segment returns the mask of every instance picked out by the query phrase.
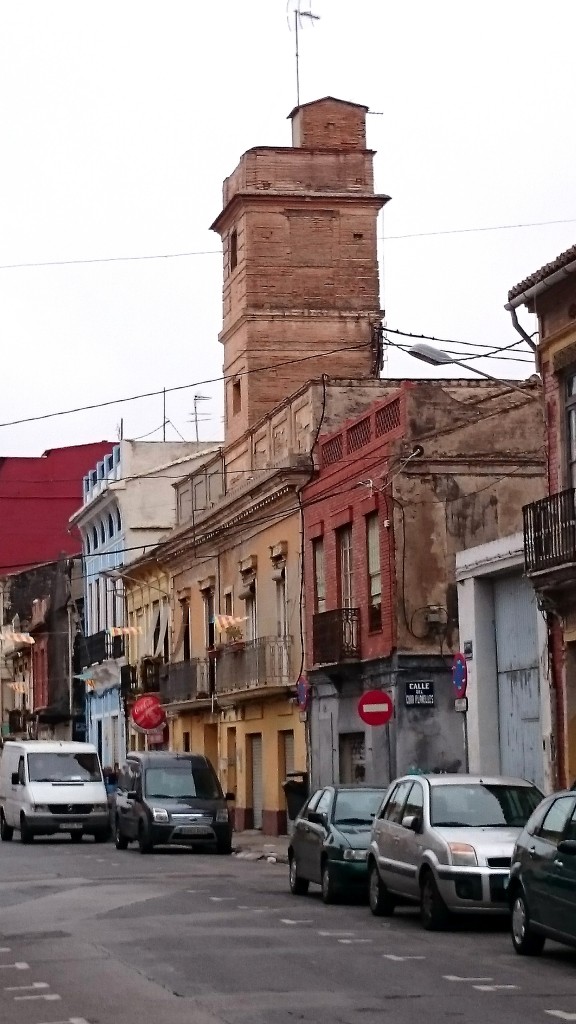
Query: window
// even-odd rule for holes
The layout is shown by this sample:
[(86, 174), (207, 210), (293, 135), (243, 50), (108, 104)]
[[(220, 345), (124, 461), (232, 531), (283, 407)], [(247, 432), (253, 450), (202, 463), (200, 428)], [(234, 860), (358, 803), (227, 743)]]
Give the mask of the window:
[(325, 790), (316, 807), (316, 813), (325, 814), (329, 817), (332, 803), (333, 792), (329, 789)]
[(100, 535), (101, 541), (104, 545), (106, 538), (105, 524), (103, 519), (100, 524)]
[(204, 612), (204, 637), (206, 650), (214, 647), (216, 639), (215, 634), (215, 620), (214, 591), (210, 589), (202, 591)]
[(324, 791), (325, 790), (317, 790), (310, 798), (305, 808), (302, 813), (303, 817), (307, 816), (308, 812), (316, 810), (317, 805)]
[(97, 578), (95, 581), (94, 590), (94, 632), (100, 632), (102, 620), (101, 597), (101, 579)]
[(222, 792), (217, 778), (210, 768), (196, 763), (192, 760), (184, 760), (181, 765), (175, 766), (170, 765), (148, 768), (145, 774), (145, 794), (148, 799), (161, 798), (179, 800), (184, 800), (196, 797), (200, 799), (209, 800), (222, 799)]
[(334, 823), (355, 825), (364, 824), (372, 824), (375, 815), (382, 798), (382, 790), (357, 789), (339, 790), (336, 799), (334, 815)]
[(31, 782), (99, 782), (103, 780), (97, 755), (89, 752), (75, 753), (28, 753), (28, 774)]
[(229, 255), (230, 271), (233, 272), (237, 266), (238, 260), (238, 251), (237, 230), (233, 229), (230, 234), (229, 243)]
[(246, 620), (247, 638), (249, 640), (253, 640), (257, 638), (257, 621), (256, 600), (255, 587), (253, 592), (250, 596), (246, 598), (245, 604), (247, 621)]
[(318, 538), (312, 541), (312, 552), (314, 583), (314, 612), (321, 613), (326, 610), (325, 579), (324, 552), (324, 542), (323, 538)]
[(371, 632), (379, 631), (382, 627), (381, 606), (381, 576), (380, 553), (380, 538), (379, 517), (377, 512), (366, 517), (367, 570), (368, 578), (368, 627)]
[(412, 816), (417, 816), (421, 820), (423, 815), (424, 797), (422, 787), (420, 783), (414, 783), (410, 792), (403, 811), (403, 817)]
[(109, 537), (112, 538), (114, 534), (115, 529), (114, 518), (110, 512), (108, 515), (108, 529)]
[(519, 828), (524, 826), (542, 798), (541, 794), (535, 787), (499, 784), (495, 785), (478, 783), (464, 783), (448, 785), (433, 785), (431, 795), (431, 822), (432, 826), (469, 827), (497, 827), (506, 826)]
[(151, 644), (151, 649), (148, 653), (155, 655), (158, 645), (160, 637), (160, 601), (153, 601), (151, 611), (151, 619), (153, 626), (153, 630)]
[(116, 523), (118, 532), (121, 532), (122, 528), (122, 520), (121, 513), (119, 509), (117, 509), (116, 514)]
[(276, 600), (277, 637), (283, 637), (287, 635), (287, 603), (285, 569), (283, 568), (279, 571), (279, 575), (275, 582)]
[(25, 785), (26, 781), (25, 776), (25, 766), (24, 757), (20, 757), (18, 764), (18, 781), (20, 785)]
[(238, 378), (232, 382), (232, 411), (233, 415), (238, 414), (241, 410), (242, 405), (241, 384), (240, 380)]
[(337, 531), (337, 544), (339, 579), (339, 596), (341, 608), (350, 608), (353, 604), (353, 570), (352, 547), (352, 525), (346, 525)]
[(184, 752), (189, 752), (191, 748), (190, 745), (190, 731), (183, 731), (183, 748)]
[(186, 599), (181, 602), (182, 630), (183, 654), (183, 661), (190, 661), (191, 653), (190, 630), (190, 614), (189, 603)]
[(406, 781), (398, 784), (395, 788), (389, 800), (385, 806), (380, 816), (386, 820), (395, 823), (400, 824), (403, 816), (403, 811), (405, 802), (411, 787), (411, 781)]
[(96, 528), (97, 527), (93, 527), (92, 532), (93, 549), (97, 548), (99, 544), (99, 539), (98, 532)]
[(572, 373), (566, 379), (566, 455), (567, 459), (568, 485), (573, 488), (576, 487), (576, 373)]
[(233, 616), (233, 596), (231, 591), (227, 591), (224, 595), (224, 614), (229, 616)]
[(363, 783), (365, 777), (365, 767), (366, 759), (365, 732), (355, 732), (353, 733), (341, 733), (339, 737), (339, 781), (343, 784)]
[(556, 845), (560, 842), (563, 833), (571, 814), (574, 809), (574, 797), (563, 797), (555, 801), (548, 811), (540, 828), (539, 833), (540, 838), (544, 839)]

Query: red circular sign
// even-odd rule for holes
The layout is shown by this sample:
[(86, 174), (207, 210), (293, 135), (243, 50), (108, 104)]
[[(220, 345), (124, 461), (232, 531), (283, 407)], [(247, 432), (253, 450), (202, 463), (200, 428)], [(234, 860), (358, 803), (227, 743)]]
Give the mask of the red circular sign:
[(132, 707), (131, 712), (131, 717), (136, 726), (143, 730), (155, 731), (164, 725), (166, 719), (164, 707), (161, 704), (158, 697), (154, 695), (147, 695), (138, 698)]
[(461, 698), (466, 695), (468, 678), (467, 663), (464, 654), (459, 652), (454, 655), (452, 671), (452, 679), (455, 689), (457, 698)]
[(369, 725), (375, 726), (387, 724), (391, 719), (393, 715), (394, 709), (392, 698), (386, 693), (380, 690), (370, 690), (363, 694), (358, 703), (358, 713), (363, 722)]

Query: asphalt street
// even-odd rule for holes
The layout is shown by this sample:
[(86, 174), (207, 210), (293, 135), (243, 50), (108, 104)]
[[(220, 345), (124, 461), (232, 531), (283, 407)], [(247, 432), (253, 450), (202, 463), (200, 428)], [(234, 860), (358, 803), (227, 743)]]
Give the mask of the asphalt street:
[(283, 1024), (365, 1024), (435, 1022), (542, 1024), (576, 1019), (576, 953), (551, 943), (539, 960), (518, 958), (503, 923), (459, 920), (449, 932), (433, 935), (423, 932), (416, 911), (402, 908), (392, 919), (375, 919), (361, 902), (325, 907), (316, 891), (299, 899), (288, 894), (286, 866), (182, 851), (162, 851), (143, 857), (136, 849), (123, 852), (87, 841), (76, 847), (63, 838), (21, 846), (17, 839), (0, 847), (0, 1019), (3, 1024)]

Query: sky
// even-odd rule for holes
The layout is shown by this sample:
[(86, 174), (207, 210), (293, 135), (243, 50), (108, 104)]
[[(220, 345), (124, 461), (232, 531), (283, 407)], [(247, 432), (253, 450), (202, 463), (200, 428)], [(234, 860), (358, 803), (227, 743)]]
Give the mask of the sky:
[[(221, 207), (222, 180), (234, 169), (242, 152), (256, 145), (290, 145), (289, 113), (296, 103), (293, 15), (297, 0), (155, 0), (4, 0), (0, 5), (0, 339), (0, 455), (35, 455), (50, 447), (118, 437), (121, 421), (124, 437), (162, 438), (163, 402), (161, 395), (16, 425), (9, 422), (168, 389), (166, 438), (194, 440), (193, 395), (209, 398), (198, 403), (200, 440), (222, 438), (222, 351), (220, 343), (222, 266), (220, 239), (208, 229)], [(476, 4), (454, 0), (354, 0), (299, 0), (321, 20), (302, 19), (300, 38), (301, 101), (332, 95), (368, 105), (368, 145), (375, 150), (375, 189), (392, 196), (379, 221), (382, 302), (389, 328), (458, 341), (460, 352), (478, 352), (471, 344), (502, 348), (518, 340), (504, 307), (509, 288), (576, 242), (576, 175), (574, 171), (574, 125), (576, 4), (571, 0), (487, 0)], [(391, 376), (458, 376), (458, 368), (433, 369), (391, 346), (384, 371)], [(523, 378), (535, 370), (525, 348), (524, 362), (483, 359), (475, 362), (486, 374)], [(520, 317), (530, 332), (536, 325), (524, 310)], [(502, 226), (558, 221), (520, 229)]]

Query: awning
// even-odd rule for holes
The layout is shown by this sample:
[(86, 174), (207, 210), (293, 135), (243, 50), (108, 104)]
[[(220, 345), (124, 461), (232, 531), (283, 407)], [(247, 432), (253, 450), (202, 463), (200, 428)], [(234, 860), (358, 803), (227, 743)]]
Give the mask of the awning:
[(17, 644), (22, 643), (30, 645), (34, 645), (36, 640), (28, 633), (23, 633), (11, 631), (0, 631), (0, 642), (5, 641), (6, 640), (12, 644)]
[(169, 617), (169, 607), (168, 602), (164, 601), (160, 607), (159, 622), (159, 628), (158, 639), (153, 652), (153, 656), (157, 657), (163, 652)]
[(242, 617), (223, 614), (217, 614), (214, 619), (216, 627), (220, 632), (224, 632), (239, 625), (247, 620), (247, 616)]

